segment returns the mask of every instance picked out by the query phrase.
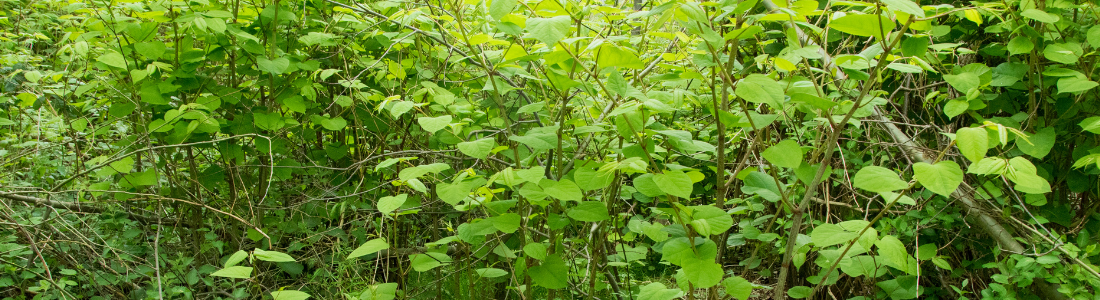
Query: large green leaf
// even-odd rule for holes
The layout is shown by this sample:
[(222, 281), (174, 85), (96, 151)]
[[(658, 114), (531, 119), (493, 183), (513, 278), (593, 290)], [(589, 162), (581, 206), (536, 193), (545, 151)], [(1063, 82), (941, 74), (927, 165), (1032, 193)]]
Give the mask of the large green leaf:
[[(737, 83), (735, 91), (736, 95), (750, 102), (757, 103), (767, 104), (774, 108), (779, 108), (783, 106), (784, 96), (783, 87), (774, 80), (766, 76), (759, 74), (751, 74)], [(763, 124), (754, 124), (757, 128), (761, 128)]]
[(1082, 78), (1074, 77), (1066, 77), (1058, 80), (1057, 85), (1059, 93), (1076, 93), (1086, 91), (1094, 88), (1100, 85), (1096, 82)]
[(263, 261), (274, 262), (294, 262), (295, 260), (290, 256), (284, 253), (275, 251), (267, 251), (260, 249), (256, 249), (252, 252), (255, 258)]
[(826, 247), (834, 245), (846, 243), (854, 239), (858, 236), (857, 233), (848, 231), (840, 226), (833, 224), (825, 223), (815, 227), (810, 234), (813, 244), (819, 247)]
[(475, 158), (482, 159), (486, 159), (496, 145), (495, 139), (491, 138), (484, 138), (467, 142), (462, 142), (456, 145), (462, 153)]
[(556, 199), (564, 201), (579, 201), (583, 199), (583, 193), (579, 187), (572, 181), (568, 179), (563, 179), (557, 182), (549, 180), (542, 181), (546, 184), (544, 185), (540, 184), (547, 195)]
[(210, 276), (232, 278), (236, 278), (245, 279), (250, 278), (253, 269), (252, 267), (236, 266), (230, 266), (217, 271), (210, 274)]
[(707, 205), (700, 206), (694, 206), (690, 207), (693, 211), (691, 218), (690, 224), (700, 235), (717, 235), (725, 232), (734, 225), (732, 217), (723, 210), (713, 206)]
[(1029, 136), (1026, 140), (1018, 137), (1015, 142), (1016, 146), (1024, 153), (1038, 159), (1041, 159), (1047, 155), (1052, 149), (1054, 147), (1057, 136), (1054, 127), (1045, 127), (1040, 129), (1035, 133)]
[(391, 213), (404, 204), (407, 198), (408, 194), (402, 194), (395, 196), (389, 196), (383, 197), (379, 199), (377, 204), (377, 208), (382, 215), (387, 215)]
[(282, 291), (276, 291), (270, 293), (274, 300), (304, 300), (310, 298), (310, 295), (307, 293), (295, 290), (284, 290)]
[(569, 210), (567, 214), (569, 217), (582, 222), (599, 222), (610, 218), (607, 207), (603, 202), (597, 201), (585, 201), (578, 204), (578, 205)]
[(909, 186), (907, 183), (899, 178), (897, 174), (891, 170), (882, 167), (874, 166), (866, 166), (859, 170), (852, 178), (853, 186), (876, 193), (883, 192), (888, 192), (903, 189)]
[(733, 276), (725, 279), (722, 283), (726, 292), (729, 296), (739, 300), (746, 300), (749, 298), (754, 287), (752, 283), (745, 279), (739, 276)]
[(528, 38), (533, 38), (540, 41), (549, 46), (552, 47), (559, 41), (566, 37), (571, 32), (571, 18), (567, 15), (548, 18), (533, 18), (527, 19), (526, 24), (528, 33), (523, 37)]
[(410, 264), (413, 269), (418, 272), (424, 272), (445, 265), (449, 264), (452, 260), (449, 256), (443, 253), (433, 252), (429, 252), (427, 253), (410, 255)]
[(988, 150), (988, 132), (983, 128), (961, 128), (956, 131), (956, 144), (963, 156), (973, 162), (977, 162), (984, 158), (986, 153)]
[(399, 287), (398, 283), (382, 283), (384, 284), (373, 285), (369, 286), (367, 290), (362, 293), (359, 298), (361, 300), (391, 300), (395, 299), (396, 295), (397, 288)]
[(848, 34), (867, 37), (873, 36), (883, 40), (884, 35), (891, 32), (896, 26), (895, 22), (885, 16), (860, 14), (851, 14), (829, 21), (829, 28), (835, 29)]
[(799, 167), (802, 162), (802, 153), (800, 145), (796, 141), (788, 139), (774, 145), (765, 150), (761, 155), (770, 162), (779, 166), (793, 169)]
[(387, 249), (391, 246), (382, 238), (376, 238), (366, 242), (354, 250), (346, 259), (348, 260), (362, 256), (372, 254), (385, 249)]
[(290, 60), (286, 57), (282, 57), (274, 59), (269, 59), (261, 57), (257, 59), (256, 65), (258, 70), (269, 73), (277, 75), (286, 72), (290, 65)]
[(689, 176), (681, 171), (666, 171), (663, 173), (653, 175), (653, 182), (665, 193), (678, 197), (686, 199), (690, 199), (693, 188), (693, 182)]
[(450, 124), (452, 120), (452, 115), (444, 115), (437, 117), (419, 117), (417, 121), (421, 128), (427, 132), (434, 133), (444, 128)]
[(637, 294), (635, 295), (635, 299), (642, 300), (670, 300), (678, 298), (685, 293), (678, 289), (669, 289), (663, 284), (658, 282), (654, 282), (643, 286), (641, 286)]
[(645, 68), (645, 64), (638, 58), (638, 55), (628, 50), (609, 44), (599, 47), (598, 55), (596, 59), (597, 66), (601, 69), (609, 67), (615, 67), (633, 69), (640, 69)]
[(1082, 129), (1082, 130), (1097, 134), (1100, 134), (1100, 116), (1093, 116), (1095, 117), (1090, 117), (1083, 120), (1078, 124)]
[(553, 254), (546, 257), (540, 265), (530, 268), (528, 272), (534, 283), (548, 289), (560, 289), (568, 286), (568, 268), (565, 262), (560, 258), (558, 254)]
[(911, 268), (909, 264), (912, 260), (912, 259), (902, 242), (897, 238), (891, 235), (882, 236), (879, 241), (875, 243), (879, 256), (883, 258), (886, 265), (905, 272), (910, 272)]
[(683, 261), (683, 269), (686, 276), (695, 288), (708, 288), (716, 285), (721, 282), (724, 275), (722, 267), (711, 259), (706, 259), (690, 258)]
[(941, 161), (934, 165), (926, 163), (920, 162), (913, 165), (915, 175), (914, 176), (918, 181), (928, 189), (938, 194), (945, 196), (950, 196), (963, 181), (964, 174), (959, 165), (952, 161)]

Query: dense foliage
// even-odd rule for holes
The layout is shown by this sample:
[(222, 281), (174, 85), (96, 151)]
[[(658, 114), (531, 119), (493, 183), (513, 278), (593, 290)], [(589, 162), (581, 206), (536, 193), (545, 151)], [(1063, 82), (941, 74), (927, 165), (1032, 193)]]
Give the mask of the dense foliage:
[(256, 1), (182, 0), (2, 0), (0, 12), (0, 299), (15, 299), (765, 299), (1100, 299), (1100, 91), (1097, 87), (1100, 12), (1095, 1), (1012, 0), (979, 2), (721, 0), (589, 1), (570, 0)]

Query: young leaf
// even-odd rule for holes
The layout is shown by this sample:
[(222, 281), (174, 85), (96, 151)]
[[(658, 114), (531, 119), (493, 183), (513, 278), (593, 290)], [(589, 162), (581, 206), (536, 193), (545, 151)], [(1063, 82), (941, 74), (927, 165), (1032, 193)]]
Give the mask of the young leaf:
[(678, 298), (684, 294), (680, 289), (669, 289), (663, 284), (658, 282), (654, 282), (640, 287), (638, 294), (635, 295), (635, 299), (642, 300), (670, 300)]
[(1083, 120), (1078, 124), (1082, 129), (1082, 130), (1097, 134), (1100, 134), (1100, 115), (1095, 117), (1090, 117)]
[(952, 161), (941, 161), (934, 165), (921, 162), (914, 164), (913, 167), (915, 173), (914, 177), (923, 185), (928, 189), (938, 194), (945, 196), (950, 196), (963, 181), (964, 174), (959, 165)]
[(892, 10), (904, 12), (919, 18), (923, 18), (925, 14), (924, 10), (918, 5), (912, 1), (908, 0), (883, 0), (882, 2), (888, 6)]
[(888, 192), (905, 188), (909, 186), (905, 181), (901, 180), (897, 174), (891, 170), (882, 167), (874, 166), (865, 166), (852, 178), (853, 184), (855, 187), (877, 193), (882, 192)]

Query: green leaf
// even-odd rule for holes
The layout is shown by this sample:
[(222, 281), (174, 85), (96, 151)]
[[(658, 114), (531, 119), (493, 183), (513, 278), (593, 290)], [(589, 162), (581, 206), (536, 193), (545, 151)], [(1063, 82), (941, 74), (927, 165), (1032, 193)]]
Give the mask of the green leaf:
[(683, 265), (683, 269), (686, 276), (695, 288), (708, 288), (716, 285), (721, 282), (724, 273), (722, 267), (711, 259), (699, 259), (693, 258), (691, 259), (685, 259)]
[[(736, 96), (740, 97), (750, 102), (767, 104), (775, 108), (781, 108), (784, 100), (784, 96), (783, 87), (774, 80), (766, 76), (759, 74), (751, 74), (738, 82), (735, 91)], [(754, 123), (759, 129), (763, 124)]]
[(390, 107), (390, 115), (395, 119), (400, 119), (402, 114), (403, 115), (413, 109), (413, 107), (416, 107), (416, 104), (411, 101), (398, 101), (393, 103)]
[(637, 54), (614, 45), (609, 44), (599, 47), (598, 55), (596, 59), (597, 66), (601, 69), (609, 67), (615, 67), (633, 69), (641, 69), (645, 68), (645, 64), (639, 59)]
[(847, 231), (838, 225), (826, 223), (816, 226), (810, 234), (811, 239), (814, 245), (820, 247), (826, 247), (834, 245), (847, 243), (857, 237), (857, 233)]
[(1078, 124), (1082, 129), (1082, 130), (1097, 134), (1100, 134), (1100, 117), (1090, 117), (1083, 120)]
[(457, 143), (457, 147), (462, 153), (475, 158), (482, 159), (486, 159), (496, 145), (495, 138), (487, 137), (473, 141)]
[(517, 0), (493, 0), (489, 7), (489, 14), (492, 18), (496, 20), (500, 20), (504, 16), (512, 12), (515, 7), (517, 3)]
[(884, 291), (891, 299), (896, 300), (914, 299), (918, 297), (917, 282), (917, 276), (908, 275), (906, 276), (900, 276), (894, 279), (877, 282), (876, 285)]
[(605, 172), (586, 167), (579, 167), (574, 173), (574, 178), (578, 187), (586, 191), (597, 190), (608, 187), (614, 179), (614, 172)]
[(953, 75), (943, 75), (944, 79), (953, 87), (964, 94), (973, 89), (980, 87), (981, 81), (977, 74), (970, 72), (966, 72), (961, 74)]
[(261, 129), (265, 130), (274, 131), (282, 128), (285, 124), (282, 117), (279, 113), (267, 113), (255, 112), (253, 114), (254, 124)]
[(1099, 84), (1097, 82), (1081, 78), (1075, 77), (1065, 77), (1060, 79), (1059, 79), (1057, 84), (1059, 93), (1075, 93), (1089, 90), (1098, 86)]
[(949, 118), (953, 118), (961, 114), (966, 112), (969, 108), (969, 102), (965, 100), (960, 98), (961, 99), (954, 99), (947, 102), (944, 107), (944, 112)]
[(599, 222), (610, 218), (608, 210), (605, 204), (599, 201), (583, 201), (576, 206), (570, 209), (567, 214), (570, 218), (584, 222)]
[(874, 166), (866, 166), (859, 170), (852, 180), (855, 187), (877, 193), (882, 192), (888, 192), (905, 188), (909, 186), (905, 181), (901, 180), (897, 174), (893, 171), (882, 167)]
[(395, 196), (390, 196), (384, 197), (378, 200), (377, 209), (384, 215), (388, 215), (405, 203), (408, 195), (406, 194), (402, 194)]
[(474, 270), (480, 277), (487, 278), (494, 278), (504, 276), (508, 274), (508, 272), (501, 269), (493, 268), (482, 268)]
[(813, 290), (812, 288), (804, 286), (795, 286), (787, 290), (787, 295), (792, 298), (796, 299), (800, 299), (808, 297), (812, 294)]
[(1085, 53), (1079, 43), (1060, 43), (1058, 44), (1051, 44), (1046, 47), (1043, 52), (1044, 56), (1049, 60), (1069, 65), (1076, 64), (1081, 56)]
[(879, 241), (875, 243), (879, 255), (884, 259), (883, 263), (889, 266), (908, 273), (910, 269), (909, 263), (911, 258), (908, 253), (903, 243), (895, 237), (891, 235), (884, 235)]
[(665, 193), (685, 199), (689, 199), (693, 190), (693, 182), (690, 176), (680, 171), (666, 171), (663, 173), (653, 175), (653, 182), (657, 185), (659, 189)]
[(941, 161), (934, 165), (921, 162), (914, 164), (913, 167), (915, 173), (914, 177), (926, 188), (938, 194), (949, 197), (958, 187), (963, 182), (964, 174), (959, 165), (952, 161)]
[(376, 238), (366, 242), (357, 248), (345, 259), (348, 260), (362, 256), (369, 255), (385, 249), (389, 249), (390, 245), (382, 238)]
[(741, 189), (745, 194), (755, 194), (760, 196), (766, 200), (773, 202), (778, 202), (781, 198), (781, 192), (773, 177), (761, 172), (754, 171), (744, 178), (744, 184)]
[(312, 119), (319, 124), (324, 128), (331, 131), (337, 131), (342, 129), (347, 126), (347, 121), (341, 117), (338, 116), (333, 118), (329, 118), (315, 115)]
[(304, 300), (310, 298), (310, 295), (307, 293), (295, 290), (284, 290), (282, 291), (277, 291), (270, 293), (274, 300)]
[(246, 279), (251, 277), (252, 267), (234, 266), (230, 266), (217, 271), (210, 274), (210, 276), (232, 278)]
[(753, 284), (747, 280), (739, 276), (734, 276), (727, 278), (723, 281), (723, 285), (727, 294), (732, 297), (739, 300), (747, 300), (751, 295), (753, 288)]
[(829, 28), (835, 29), (848, 34), (867, 37), (872, 36), (883, 40), (884, 34), (889, 33), (895, 28), (896, 24), (888, 18), (878, 15), (854, 14), (851, 14), (829, 21)]
[(938, 247), (934, 244), (923, 244), (918, 247), (918, 259), (923, 260), (927, 260), (931, 259), (937, 255)]
[(248, 257), (248, 253), (242, 250), (239, 250), (236, 252), (228, 258), (225, 264), (225, 267), (230, 267), (234, 266)]
[(359, 298), (361, 300), (391, 300), (395, 299), (397, 289), (399, 285), (396, 283), (384, 283), (381, 284), (369, 286), (367, 290), (362, 293)]
[(693, 211), (690, 224), (700, 235), (718, 235), (723, 233), (733, 226), (733, 218), (723, 210), (713, 206), (707, 205), (695, 206), (690, 207)]
[(279, 252), (275, 251), (267, 251), (260, 249), (255, 249), (253, 254), (255, 258), (263, 261), (274, 262), (294, 262), (295, 260), (290, 256), (284, 253)]
[(432, 252), (410, 255), (410, 263), (413, 269), (418, 272), (423, 272), (428, 271), (437, 267), (449, 264), (452, 260), (449, 256), (443, 253)]
[(800, 145), (796, 141), (788, 139), (780, 142), (770, 147), (763, 152), (762, 156), (770, 162), (779, 166), (793, 169), (799, 167), (802, 162), (802, 153)]
[(566, 179), (561, 179), (563, 180), (555, 182), (550, 180), (543, 181), (547, 182), (548, 186), (543, 186), (543, 191), (549, 196), (564, 201), (579, 201), (583, 199), (583, 194), (581, 190), (573, 181)]
[(545, 244), (539, 243), (527, 243), (523, 248), (523, 252), (528, 256), (540, 260), (544, 260), (546, 257), (548, 248)]
[(1057, 15), (1048, 13), (1044, 11), (1036, 9), (1025, 9), (1021, 14), (1021, 16), (1044, 23), (1057, 23), (1061, 18)]
[(411, 179), (418, 178), (424, 175), (428, 174), (432, 174), (447, 170), (451, 168), (449, 164), (443, 163), (432, 163), (434, 164), (424, 165), (402, 169), (399, 173), (399, 178), (402, 180), (407, 181)]
[(1057, 135), (1053, 127), (1044, 127), (1033, 134), (1026, 139), (1018, 138), (1015, 141), (1016, 146), (1024, 153), (1038, 159), (1041, 159), (1047, 155), (1052, 149), (1056, 140)]
[(919, 18), (923, 18), (925, 14), (924, 10), (918, 5), (912, 1), (908, 0), (883, 0), (882, 2), (888, 6), (892, 10), (904, 12)]
[(103, 55), (96, 57), (96, 60), (105, 64), (109, 66), (121, 69), (127, 69), (127, 65), (125, 57), (118, 53), (113, 51), (111, 51)]
[(1025, 36), (1018, 36), (1010, 40), (1006, 47), (1012, 55), (1027, 53), (1030, 53), (1034, 48), (1034, 44), (1030, 38)]
[(1087, 39), (1087, 43), (1094, 48), (1100, 48), (1100, 26), (1093, 25), (1086, 33)]
[(521, 223), (521, 218), (518, 214), (514, 213), (506, 213), (490, 218), (490, 220), (494, 227), (502, 232), (509, 233), (513, 233), (520, 227)]
[(434, 133), (444, 128), (450, 124), (452, 120), (452, 115), (444, 115), (437, 117), (421, 117), (417, 119), (418, 123), (425, 132)]
[(663, 284), (658, 282), (654, 282), (640, 287), (639, 292), (635, 295), (635, 299), (640, 300), (670, 300), (678, 298), (684, 293), (678, 289), (669, 289)]
[(552, 48), (557, 42), (561, 40), (569, 34), (571, 29), (571, 18), (567, 15), (563, 15), (550, 18), (533, 18), (527, 19), (526, 24), (528, 32), (523, 38), (533, 38), (542, 42)]
[(963, 156), (973, 162), (977, 162), (984, 158), (988, 148), (988, 132), (983, 128), (963, 128), (956, 131), (956, 145)]
[(528, 272), (532, 280), (538, 285), (548, 289), (560, 289), (568, 286), (568, 268), (565, 262), (556, 253), (548, 256), (540, 265), (530, 268)]
[(258, 70), (276, 75), (284, 73), (289, 68), (290, 64), (290, 60), (286, 57), (282, 57), (272, 60), (262, 57), (257, 59), (256, 64)]

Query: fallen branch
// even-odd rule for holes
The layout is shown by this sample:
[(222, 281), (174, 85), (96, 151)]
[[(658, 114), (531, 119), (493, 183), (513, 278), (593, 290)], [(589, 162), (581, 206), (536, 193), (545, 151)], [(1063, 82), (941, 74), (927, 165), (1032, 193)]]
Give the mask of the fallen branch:
[[(0, 192), (0, 198), (3, 198), (20, 202), (27, 203), (85, 213), (102, 213), (109, 212), (107, 208), (101, 206), (85, 203), (59, 201), (4, 192)], [(137, 221), (144, 224), (153, 224), (192, 227), (191, 224), (180, 222), (178, 219), (143, 215), (143, 214), (122, 211), (129, 219)]]

